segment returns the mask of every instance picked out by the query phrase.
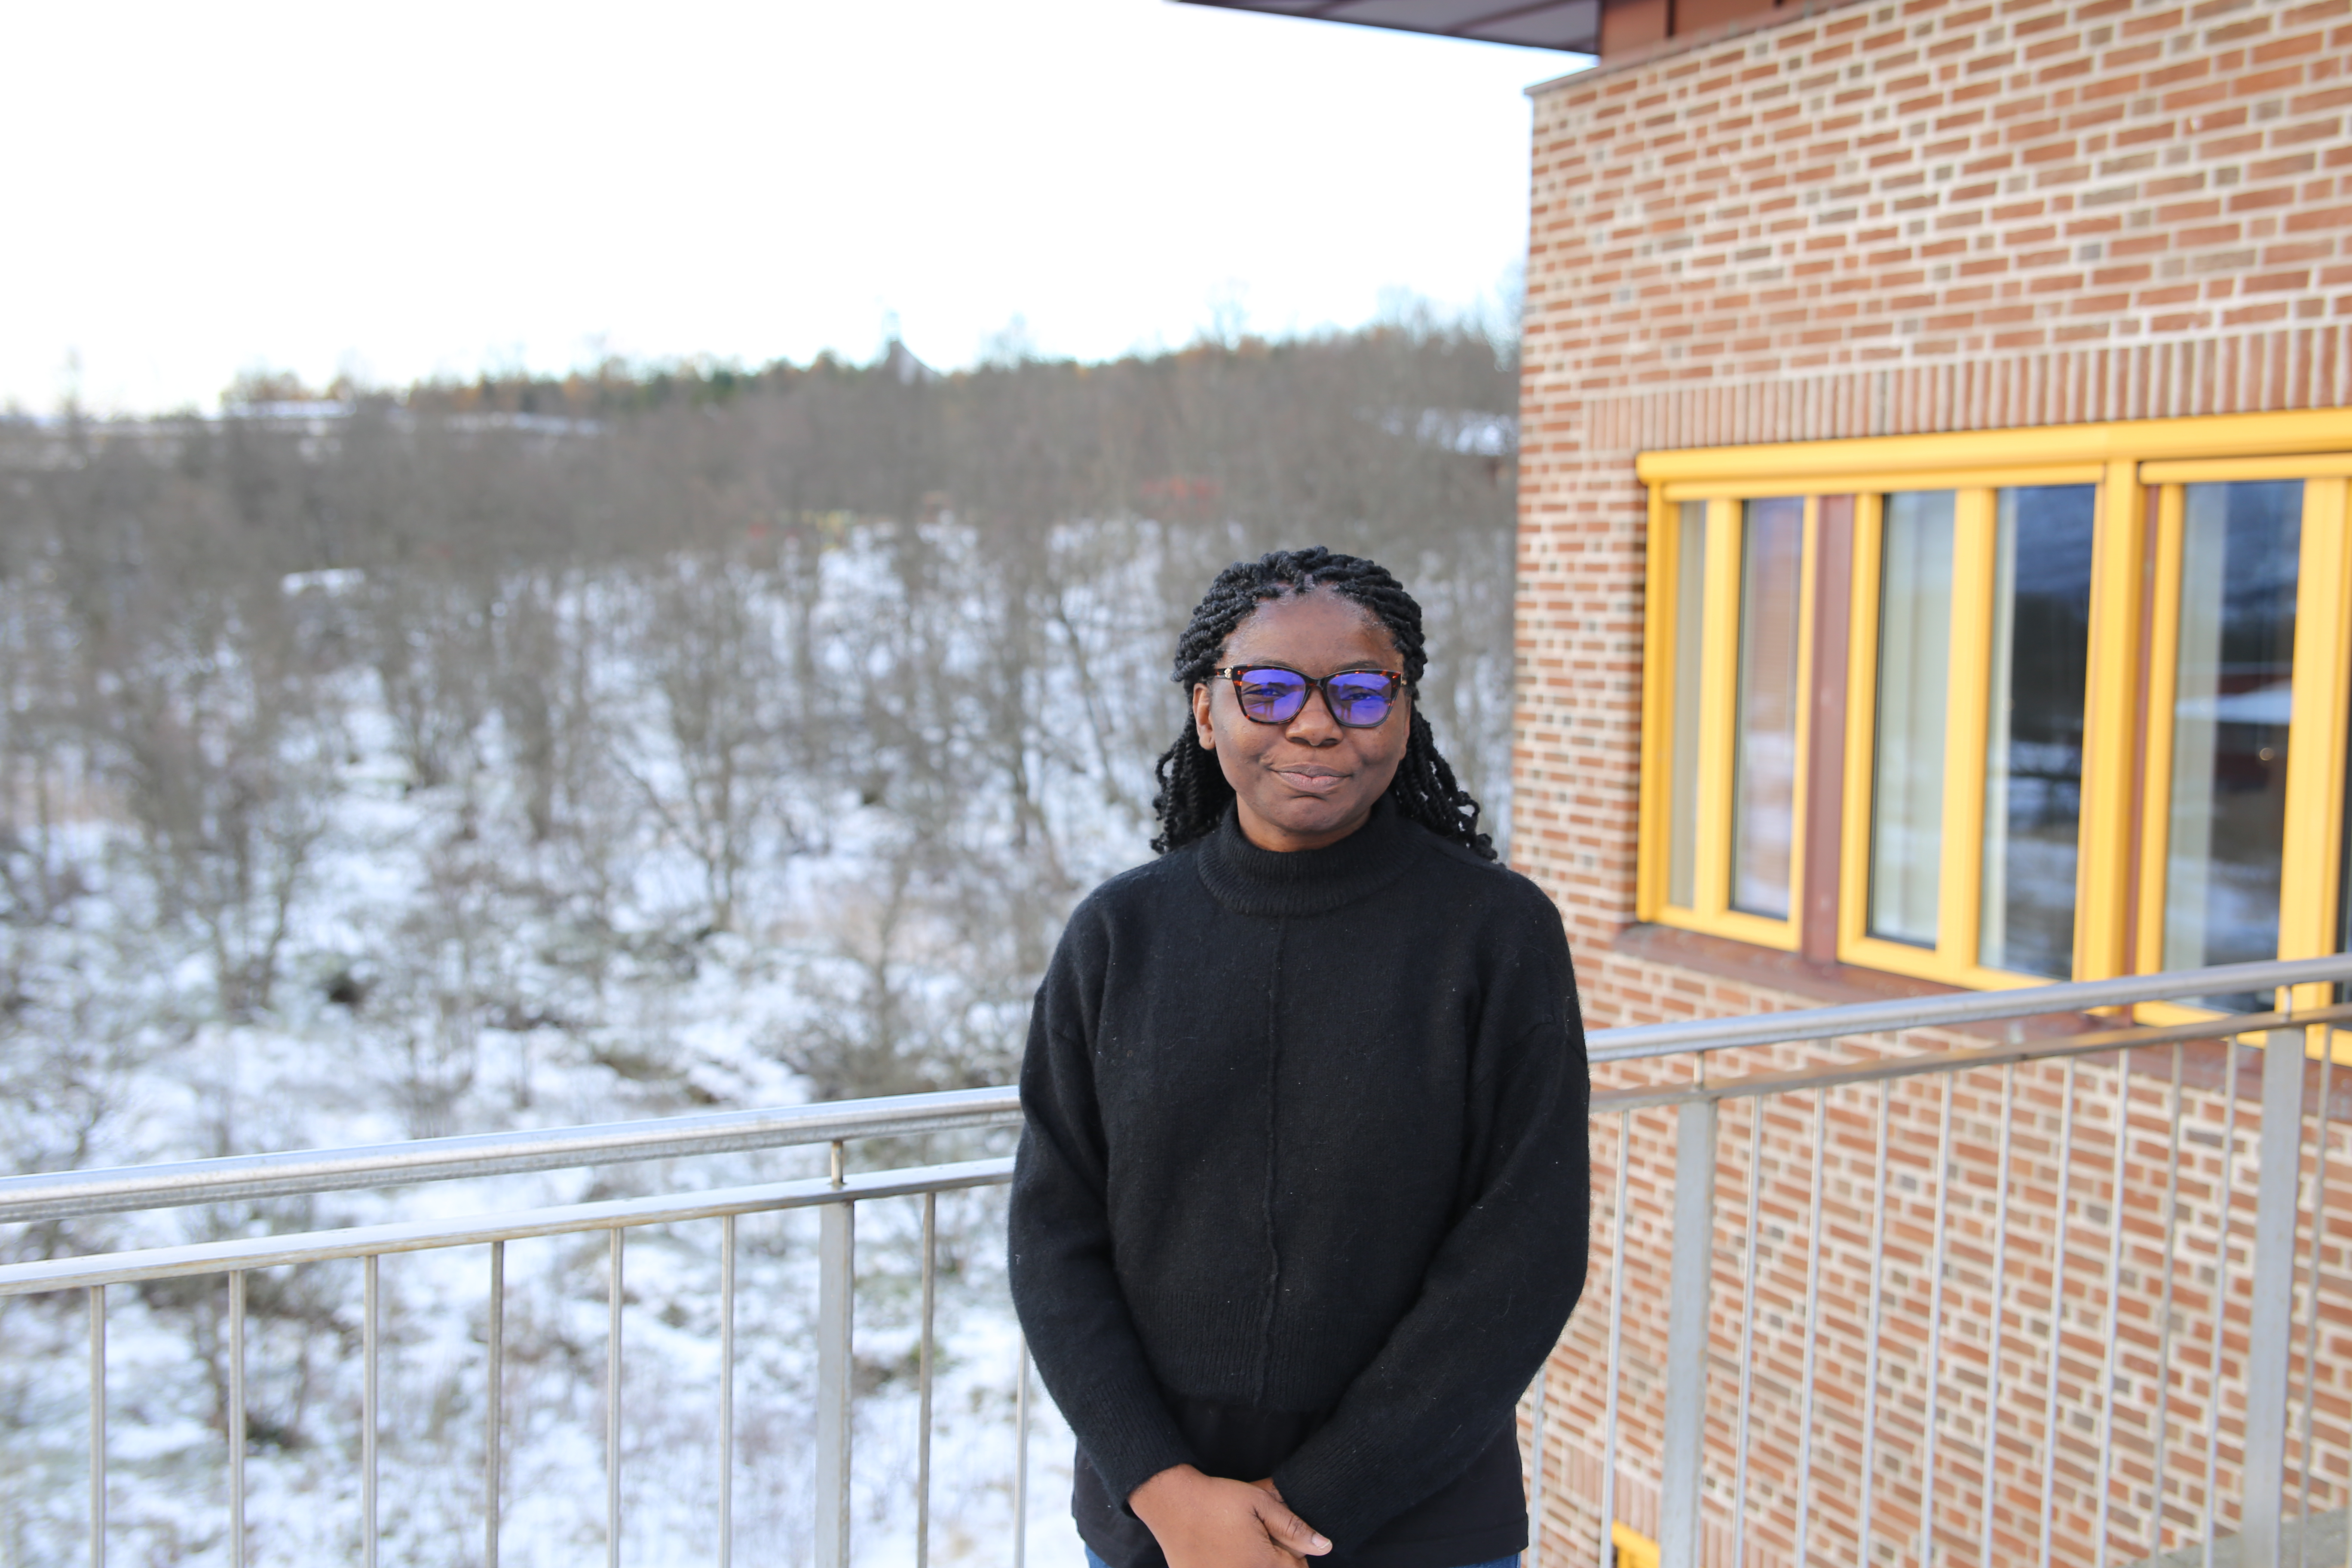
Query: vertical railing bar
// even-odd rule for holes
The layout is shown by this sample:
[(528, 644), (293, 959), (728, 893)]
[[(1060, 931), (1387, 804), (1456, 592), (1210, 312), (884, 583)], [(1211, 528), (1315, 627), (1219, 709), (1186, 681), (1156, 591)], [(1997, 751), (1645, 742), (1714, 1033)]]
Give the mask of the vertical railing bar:
[(369, 1254), (363, 1259), (363, 1352), (362, 1507), (362, 1568), (375, 1568), (378, 1552), (379, 1504), (378, 1489), (378, 1437), (380, 1426), (380, 1255)]
[(1529, 1521), (1526, 1568), (1540, 1568), (1545, 1494), (1545, 1425), (1550, 1356), (1549, 1352), (1535, 1381), (1531, 1426), (1531, 1452), (1528, 1512)]
[(819, 1277), (814, 1568), (850, 1568), (852, 1524), (851, 1507), (854, 1383), (856, 1205), (846, 1200), (819, 1206)]
[(89, 1558), (90, 1568), (104, 1568), (106, 1552), (107, 1497), (107, 1425), (106, 1318), (105, 1286), (88, 1287), (87, 1300), (89, 1325)]
[(735, 1418), (736, 1307), (738, 1260), (738, 1216), (730, 1214), (721, 1219), (719, 1477), (719, 1568), (732, 1568), (732, 1491)]
[(1717, 1150), (1720, 1101), (1706, 1099), (1685, 1102), (1677, 1109), (1664, 1415), (1660, 1453), (1658, 1561), (1662, 1568), (1699, 1568), (1703, 1557), (1706, 1396), (1709, 1373)]
[(1014, 1486), (1014, 1521), (1013, 1568), (1025, 1568), (1029, 1450), (1030, 1359), (1024, 1334), (1018, 1336), (1018, 1363), (1016, 1382), (1016, 1458)]
[(2224, 1130), (2219, 1162), (2221, 1191), (2212, 1304), (2212, 1333), (2209, 1357), (2206, 1445), (2208, 1458), (2205, 1490), (2202, 1568), (2213, 1568), (2221, 1510), (2219, 1493), (2219, 1428), (2221, 1397), (2221, 1373), (2234, 1188), (2232, 1167), (2238, 1101), (2237, 1082), (2239, 1039), (2233, 1036), (2224, 1041), (2223, 1091), (2225, 1095)]
[(244, 1270), (231, 1270), (228, 1279), (229, 1343), (229, 1394), (228, 1432), (230, 1468), (229, 1495), (231, 1563), (234, 1568), (243, 1568), (247, 1552), (245, 1517), (246, 1492), (245, 1455), (247, 1434), (246, 1402), (246, 1344), (247, 1282)]
[(1744, 1568), (1745, 1527), (1749, 1465), (1749, 1429), (1753, 1373), (1754, 1315), (1759, 1226), (1762, 1135), (1766, 1099), (1759, 1096), (1750, 1098), (1751, 1121), (1748, 1171), (1748, 1194), (1739, 1356), (1740, 1374), (1733, 1500), (1732, 1568)]
[(1806, 1321), (1801, 1401), (1801, 1455), (1797, 1478), (1797, 1504), (1794, 1543), (1798, 1562), (1810, 1562), (1810, 1519), (1812, 1487), (1812, 1458), (1815, 1393), (1814, 1387), (1820, 1299), (1819, 1273), (1822, 1244), (1822, 1216), (1828, 1089), (1816, 1089), (1810, 1208)]
[(1880, 1343), (1882, 1328), (1885, 1234), (1888, 1176), (1888, 1138), (1893, 1087), (1890, 1080), (1880, 1081), (1875, 1138), (1873, 1226), (1869, 1258), (1872, 1276), (1868, 1310), (1860, 1513), (1857, 1531), (1860, 1564), (1867, 1568), (1874, 1526)]
[(2181, 1145), (2185, 1043), (2172, 1045), (2169, 1091), (2169, 1141), (2167, 1166), (2163, 1258), (2164, 1280), (2160, 1296), (2157, 1390), (2152, 1479), (2153, 1521), (2148, 1542), (2149, 1557), (2161, 1554), (2167, 1519), (2166, 1497), (2168, 1458), (2168, 1394), (2172, 1373), (2173, 1301), (2175, 1283), (2179, 1157)]
[[(2308, 1568), (2309, 1558), (2312, 1452), (2316, 1387), (2316, 1362), (2325, 1220), (2327, 1197), (2328, 1121), (2334, 1048), (2330, 1032), (2323, 1031), (2315, 1132), (2317, 1141), (2312, 1215), (2312, 1244), (2308, 1274), (2303, 1421), (2299, 1439), (2298, 1568)], [(2352, 1517), (2347, 1517), (2347, 1537), (2352, 1537)]]
[(2059, 1123), (2060, 1161), (2055, 1192), (2056, 1217), (2051, 1291), (2050, 1349), (2047, 1373), (2042, 1467), (2041, 1568), (2051, 1568), (2054, 1545), (2054, 1494), (2059, 1423), (2059, 1386), (2063, 1356), (2065, 1267), (2067, 1259), (2074, 1119), (2076, 1096), (2077, 1059), (2070, 1058), (2065, 1063), (2063, 1110)]
[(1922, 1568), (1932, 1568), (1935, 1522), (1935, 1473), (1939, 1424), (1941, 1313), (1948, 1241), (1948, 1217), (1950, 1184), (1952, 1125), (1957, 1074), (1943, 1073), (1943, 1093), (1937, 1149), (1937, 1193), (1930, 1284), (1929, 1333), (1926, 1363), (1927, 1394), (1925, 1421), (1925, 1453), (1920, 1479), (1922, 1515), (1920, 1558)]
[(2255, 1145), (2257, 1197), (2252, 1239), (2245, 1384), (2246, 1409), (2239, 1529), (2242, 1559), (2249, 1568), (2278, 1568), (2280, 1554), (2295, 1293), (2297, 1217), (2303, 1195), (2302, 1136), (2306, 1036), (2302, 1030), (2267, 1032), (2263, 1049), (2261, 1129)]
[(919, 1349), (919, 1423), (916, 1550), (916, 1568), (928, 1568), (933, 1407), (934, 1351), (936, 1286), (936, 1241), (937, 1192), (926, 1192), (923, 1205), (921, 1277), (921, 1324)]
[(624, 1384), (624, 1227), (615, 1225), (608, 1232), (608, 1337), (606, 1379), (606, 1568), (619, 1568), (621, 1554), (622, 1498), (622, 1427), (621, 1415)]
[(1618, 1447), (1618, 1413), (1625, 1264), (1628, 1245), (1627, 1204), (1627, 1177), (1630, 1162), (1630, 1111), (1620, 1111), (1612, 1215), (1616, 1230), (1612, 1271), (1604, 1412), (1604, 1465), (1601, 1485), (1600, 1538), (1597, 1560), (1601, 1568), (1610, 1568), (1615, 1562), (1613, 1529)]
[(486, 1327), (488, 1371), (487, 1424), (485, 1460), (485, 1568), (498, 1568), (500, 1549), (502, 1486), (503, 1321), (505, 1241), (499, 1240), (490, 1243), (488, 1299)]
[(2005, 1315), (2007, 1245), (2017, 1064), (2004, 1067), (1996, 1192), (1994, 1264), (1990, 1297), (1990, 1335), (1987, 1383), (1987, 1405), (1982, 1457), (1984, 1491), (1979, 1568), (1992, 1568), (1998, 1490), (1998, 1440), (2002, 1342)]
[(2128, 1049), (2117, 1052), (2116, 1126), (2110, 1194), (2110, 1245), (2107, 1264), (2105, 1358), (2100, 1399), (2099, 1504), (2097, 1512), (2095, 1568), (2104, 1568), (2108, 1554), (2114, 1478), (2113, 1456), (2115, 1432), (2114, 1411), (2121, 1324), (2119, 1306), (2123, 1257), (2124, 1212), (2129, 1128), (2131, 1054)]

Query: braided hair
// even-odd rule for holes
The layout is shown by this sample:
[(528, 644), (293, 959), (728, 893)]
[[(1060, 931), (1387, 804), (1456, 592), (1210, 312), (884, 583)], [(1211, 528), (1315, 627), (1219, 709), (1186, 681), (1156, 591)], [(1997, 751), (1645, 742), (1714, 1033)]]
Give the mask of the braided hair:
[[(1421, 607), (1392, 574), (1373, 561), (1315, 547), (1269, 552), (1254, 562), (1235, 562), (1216, 576), (1178, 641), (1172, 679), (1188, 692), (1211, 679), (1228, 637), (1264, 602), (1328, 588), (1367, 611), (1389, 633), (1402, 660), (1408, 694), (1416, 690), (1426, 664)], [(1480, 805), (1458, 783), (1417, 704), (1411, 708), (1406, 749), (1387, 795), (1402, 816), (1489, 859), (1497, 858), (1489, 836), (1477, 830)], [(1159, 788), (1152, 804), (1160, 826), (1151, 847), (1163, 854), (1214, 832), (1234, 793), (1212, 752), (1202, 746), (1189, 717), (1181, 733), (1156, 763)]]

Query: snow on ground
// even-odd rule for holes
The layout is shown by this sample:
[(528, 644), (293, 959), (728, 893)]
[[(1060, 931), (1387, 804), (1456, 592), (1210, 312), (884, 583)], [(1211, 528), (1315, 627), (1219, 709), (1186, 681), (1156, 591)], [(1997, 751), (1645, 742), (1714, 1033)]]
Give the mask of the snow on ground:
[[(1069, 906), (1101, 878), (1147, 857), (1151, 758), (1184, 721), (1165, 663), (1178, 599), (1221, 545), (1112, 522), (1056, 532), (1046, 589), (1024, 602), (909, 597), (889, 524), (847, 526), (803, 577), (774, 562), (701, 558), (516, 578), (491, 605), (490, 672), (448, 668), (429, 627), (385, 653), (380, 616), (435, 591), (373, 577), (289, 591), (313, 668), (268, 689), (293, 706), (271, 719), (231, 630), (157, 637), (163, 723), (189, 731), (194, 825), (148, 815), (107, 765), (61, 747), (37, 834), (0, 840), (10, 885), (48, 889), (0, 927), (0, 1152), (19, 1170), (52, 1170), (627, 1119), (1008, 1079), (1037, 975)], [(360, 1561), (362, 1265), (338, 1261), (249, 1276), (247, 1561), (260, 1567)], [(599, 1235), (512, 1243), (506, 1255), (500, 1561), (539, 1568), (604, 1560), (606, 1240)], [(381, 1263), (380, 1562), (436, 1568), (483, 1560), (488, 1256), (479, 1247), (391, 1257)], [(215, 1277), (109, 1290), (110, 1562), (226, 1565), (226, 1282)], [(719, 1221), (630, 1232), (625, 1259), (622, 1562), (648, 1568), (713, 1562), (718, 1543)], [(1004, 1295), (1001, 1190), (941, 1197), (930, 1561), (989, 1565), (1013, 1561), (1018, 1334)], [(802, 1212), (740, 1222), (733, 1518), (737, 1562), (794, 1564), (812, 1551), (814, 1215)], [(0, 1228), (0, 1258), (24, 1258), (814, 1175), (824, 1152), (788, 1150)], [(85, 1562), (87, 1383), (80, 1297), (0, 1300), (0, 1568)], [(914, 1560), (919, 1203), (890, 1199), (859, 1212), (856, 1539), (861, 1563)], [(1068, 1431), (1033, 1384), (1028, 1561), (1074, 1566)], [(1002, 1132), (853, 1148), (866, 1169), (1008, 1151)], [(5, 605), (8, 647), (38, 651), (72, 636), (28, 588)], [(921, 539), (942, 573), (989, 584), (977, 541), (944, 519)], [(44, 690), (0, 668), (0, 721), (24, 723)], [(1506, 755), (1508, 713), (1459, 700), (1486, 727), (1467, 743)]]
[[(731, 930), (699, 929), (709, 880), (686, 826), (661, 817), (698, 785), (626, 639), (604, 646), (598, 735), (632, 748), (572, 803), (584, 822), (572, 838), (530, 839), (495, 717), (482, 725), (478, 766), (421, 788), (376, 682), (361, 668), (331, 674), (333, 770), (266, 1005), (229, 1016), (217, 1003), (218, 950), (166, 916), (132, 823), (107, 814), (60, 825), (38, 850), (81, 887), (66, 918), (0, 928), (28, 1003), (0, 1043), (17, 1104), (2, 1112), (20, 1169), (57, 1169), (803, 1101), (813, 1090), (793, 1051), (809, 1039), (871, 1045), (999, 1081), (1016, 1055), (1032, 974), (1016, 972), (988, 898), (1022, 892), (1059, 916), (1087, 885), (1146, 855), (1138, 789), (1108, 786), (1106, 766), (1146, 777), (1149, 758), (1126, 742), (1033, 760), (1034, 807), (1051, 840), (1014, 855), (1012, 805), (981, 789), (949, 819), (917, 823), (881, 792), (814, 769), (778, 793), (780, 817), (746, 819), (745, 881)], [(249, 1276), (247, 1561), (259, 1566), (359, 1561), (362, 1265), (338, 1261)], [(217, 1277), (109, 1290), (109, 1552), (116, 1563), (226, 1563), (226, 1283)], [(507, 1248), (501, 1562), (540, 1568), (604, 1560), (606, 1240), (600, 1235), (518, 1242)], [(435, 1565), (482, 1560), (488, 1252), (476, 1247), (382, 1261), (381, 1562)], [(622, 1560), (635, 1565), (712, 1562), (718, 1543), (718, 1222), (630, 1232), (625, 1273)], [(1001, 1191), (942, 1197), (930, 1560), (981, 1564), (1012, 1561), (1017, 1332), (1004, 1299)], [(815, 1220), (799, 1213), (741, 1221), (734, 1498), (737, 1561), (791, 1564), (811, 1552)], [(815, 1173), (823, 1151), (791, 1151), (79, 1220), (50, 1233), (0, 1233), (8, 1258), (343, 1226)], [(87, 1407), (81, 1297), (0, 1300), (0, 1568), (85, 1561)], [(893, 1199), (860, 1212), (856, 1535), (860, 1563), (914, 1558), (919, 1204)], [(1033, 1384), (1030, 1562), (1074, 1563), (1067, 1431)], [(831, 658), (879, 657), (851, 634), (899, 612), (856, 540), (827, 563)], [(853, 1150), (853, 1163), (912, 1163), (1009, 1150), (1004, 1133)], [(1178, 712), (1155, 646), (1088, 672)], [(936, 646), (961, 666), (989, 657), (976, 627), (943, 628)], [(1103, 626), (1103, 596), (1066, 604), (1073, 637)], [(1096, 586), (1105, 596), (1150, 563), (1132, 557)], [(919, 831), (944, 839), (929, 858), (906, 852)]]

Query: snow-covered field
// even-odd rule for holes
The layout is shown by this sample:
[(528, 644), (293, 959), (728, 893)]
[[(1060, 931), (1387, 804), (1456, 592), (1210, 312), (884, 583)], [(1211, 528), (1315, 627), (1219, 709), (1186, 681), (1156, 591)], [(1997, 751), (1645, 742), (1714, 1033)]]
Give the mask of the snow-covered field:
[[(580, 763), (557, 791), (558, 830), (533, 835), (499, 714), (469, 727), (445, 777), (426, 783), (381, 674), (356, 664), (315, 672), (308, 711), (277, 727), (278, 791), (249, 845), (240, 906), (191, 918), (145, 824), (99, 765), (48, 776), (45, 832), (14, 847), (63, 893), (42, 919), (6, 922), (8, 1151), (16, 1169), (50, 1169), (604, 1120), (1004, 1079), (1017, 1053), (1028, 987), (1070, 899), (1147, 850), (1136, 789), (1105, 789), (1101, 768), (1147, 769), (1118, 735), (1029, 759), (1025, 805), (985, 776), (943, 808), (898, 766), (914, 750), (948, 775), (988, 739), (952, 712), (949, 679), (988, 659), (987, 627), (929, 623), (917, 639), (865, 537), (825, 551), (813, 635), (836, 699), (941, 702), (891, 750), (807, 759), (780, 712), (721, 713), (731, 737), (709, 732), (712, 707), (783, 703), (756, 680), (718, 702), (664, 685), (659, 583), (577, 583), (551, 606), (581, 672)], [(358, 1559), (361, 1266), (353, 1261), (256, 1274), (249, 1286), (247, 1561), (302, 1564)], [(216, 1277), (109, 1292), (110, 1551), (115, 1563), (226, 1563), (226, 1283)], [(604, 1524), (605, 1244), (597, 1235), (508, 1247), (502, 1561), (534, 1565), (602, 1561)], [(488, 1252), (467, 1247), (383, 1262), (382, 1562), (436, 1563), (481, 1560)], [(633, 1563), (709, 1563), (718, 1544), (718, 1222), (631, 1233), (626, 1261), (623, 1559)], [(931, 1555), (940, 1563), (1010, 1561), (1017, 1339), (1003, 1296), (1000, 1191), (942, 1198)], [(810, 1551), (814, 1220), (796, 1213), (741, 1222), (734, 1512), (739, 1561), (793, 1563)], [(83, 1562), (88, 1425), (79, 1295), (0, 1301), (0, 1565)], [(112, 1217), (9, 1237), (17, 1258), (811, 1174), (823, 1152), (793, 1151)], [(919, 1202), (867, 1204), (859, 1215), (856, 1515), (860, 1561), (913, 1559)], [(1076, 1561), (1066, 1521), (1067, 1438), (1040, 1392), (1032, 1415), (1034, 1561)], [(1087, 667), (1178, 710), (1148, 651), (1097, 602), (1069, 597), (1064, 636), (1099, 637)], [(772, 659), (794, 626), (770, 579), (746, 572), (722, 589)], [(247, 974), (278, 869), (289, 891), (266, 999), (229, 1005), (224, 973)], [(321, 646), (369, 585), (301, 582), (285, 591)], [(854, 1164), (901, 1163), (1008, 1148), (1006, 1134), (853, 1150)], [(709, 562), (673, 566), (709, 615)], [(173, 650), (226, 665), (233, 647)], [(19, 600), (18, 646), (42, 632)]]
[[(1099, 879), (1148, 855), (1150, 759), (1182, 722), (1165, 658), (1192, 592), (1237, 542), (1120, 522), (1061, 528), (1031, 578), (1013, 579), (949, 516), (922, 528), (920, 574), (892, 524), (857, 523), (604, 570), (520, 571), (486, 587), (341, 571), (156, 600), (94, 668), (87, 605), (63, 565), (0, 583), (0, 721), (7, 722), (0, 893), (0, 1164), (47, 1171), (1007, 1081), (1035, 981), (1069, 906)], [(249, 1280), (247, 1562), (295, 1565), (359, 1561), (362, 1265), (340, 1262), (256, 1273)], [(604, 1560), (606, 1257), (601, 1235), (512, 1243), (507, 1249), (501, 1562), (548, 1568)], [(109, 1292), (110, 1563), (227, 1563), (226, 1282), (215, 1277)], [(488, 1253), (467, 1248), (386, 1258), (382, 1266), (381, 1562), (439, 1565), (482, 1560)], [(630, 1233), (625, 1270), (622, 1561), (709, 1563), (718, 1551), (718, 1221)], [(1012, 1561), (1017, 1336), (1003, 1293), (1001, 1190), (941, 1198), (931, 1561)], [(733, 1493), (737, 1562), (791, 1564), (811, 1552), (815, 1219), (799, 1213), (741, 1221)], [(116, 1216), (0, 1232), (9, 1259), (815, 1174), (823, 1151), (792, 1151)], [(0, 1300), (0, 1568), (87, 1561), (85, 1305), (79, 1296)], [(859, 1211), (856, 1538), (861, 1563), (914, 1560), (920, 1202), (891, 1199)], [(1030, 1562), (1072, 1565), (1068, 1434), (1037, 1389), (1029, 1440)], [(1508, 728), (1494, 670), (1470, 667), (1437, 724), (1448, 749), (1501, 777)], [(1001, 1134), (853, 1149), (868, 1169), (1009, 1149)]]

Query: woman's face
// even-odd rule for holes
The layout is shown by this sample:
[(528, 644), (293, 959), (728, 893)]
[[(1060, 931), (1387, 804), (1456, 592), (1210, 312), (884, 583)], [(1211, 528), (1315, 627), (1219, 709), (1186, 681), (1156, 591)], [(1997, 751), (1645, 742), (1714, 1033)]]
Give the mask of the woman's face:
[[(1407, 747), (1411, 697), (1401, 690), (1385, 721), (1372, 728), (1339, 726), (1320, 693), (1311, 691), (1297, 716), (1283, 723), (1256, 722), (1243, 714), (1230, 679), (1216, 678), (1193, 689), (1192, 702), (1199, 744), (1213, 751), (1237, 799), (1240, 826), (1252, 844), (1276, 852), (1314, 849), (1337, 842), (1360, 827), (1391, 784)], [(1391, 637), (1370, 614), (1331, 590), (1319, 589), (1264, 603), (1228, 637), (1219, 663), (1223, 668), (1258, 663), (1282, 666), (1317, 679), (1350, 669), (1400, 669), (1402, 661)]]

